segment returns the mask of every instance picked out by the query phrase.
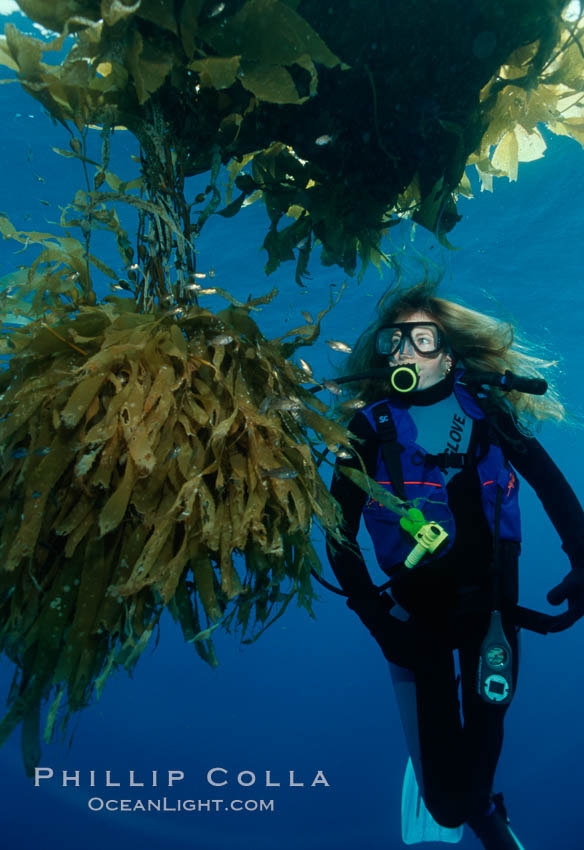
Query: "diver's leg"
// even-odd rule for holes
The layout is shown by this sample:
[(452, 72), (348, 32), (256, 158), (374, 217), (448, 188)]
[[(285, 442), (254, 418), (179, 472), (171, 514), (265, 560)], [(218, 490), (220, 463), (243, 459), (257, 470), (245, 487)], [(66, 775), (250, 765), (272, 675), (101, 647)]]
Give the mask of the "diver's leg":
[(457, 827), (466, 820), (468, 801), (468, 787), (462, 727), (452, 652), (447, 648), (429, 644), (423, 663), (413, 671), (391, 665), (394, 687), (406, 739), (419, 787), (429, 812), (438, 823), (447, 827)]
[[(460, 662), (462, 682), (462, 696), (464, 723), (464, 745), (468, 758), (467, 774), (472, 792), (471, 808), (473, 812), (483, 812), (489, 806), (495, 772), (502, 748), (504, 733), (504, 718), (509, 705), (501, 706), (487, 703), (478, 694), (476, 686), (477, 671), (481, 640), (477, 640), (460, 647)], [(505, 629), (513, 654), (513, 684), (515, 690), (518, 674), (518, 645), (517, 634), (514, 628)]]
[[(505, 713), (508, 707), (489, 704), (480, 697), (476, 689), (476, 677), (480, 642), (460, 648), (465, 747), (469, 760), (468, 773), (472, 796), (467, 820), (486, 850), (523, 850), (522, 845), (511, 829), (504, 804), (502, 794), (492, 794), (492, 787), (498, 760), (502, 749)], [(518, 672), (518, 637), (514, 628), (508, 627), (506, 633), (513, 652), (513, 685), (515, 690)]]
[(389, 666), (395, 695), (408, 751), (416, 777), (418, 786), (423, 797), (424, 791), (423, 778), (418, 726), (417, 702), (416, 693), (416, 675), (413, 670), (399, 666), (390, 662)]

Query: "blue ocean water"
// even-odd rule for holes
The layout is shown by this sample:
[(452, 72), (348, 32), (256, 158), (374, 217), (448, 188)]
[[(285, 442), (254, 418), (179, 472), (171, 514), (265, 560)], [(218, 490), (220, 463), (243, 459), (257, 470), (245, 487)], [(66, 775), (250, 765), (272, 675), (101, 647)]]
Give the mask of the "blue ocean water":
[[(55, 773), (36, 788), (24, 777), (17, 734), (0, 751), (0, 826), (4, 845), (94, 850), (227, 850), (235, 845), (245, 850), (392, 850), (400, 848), (400, 791), (407, 756), (384, 657), (344, 601), (322, 589), (313, 620), (303, 611), (292, 609), (253, 645), (243, 647), (230, 635), (217, 636), (218, 670), (206, 667), (169, 617), (163, 619), (159, 644), (146, 650), (132, 679), (121, 672), (112, 676), (101, 698), (77, 717), (72, 744), (44, 746), (42, 764)], [(584, 302), (581, 241), (584, 152), (575, 142), (546, 134), (548, 149), (544, 160), (520, 166), (518, 183), (497, 182), (493, 191), (459, 203), (463, 219), (449, 237), (456, 250), (447, 252), (428, 235), (405, 226), (392, 231), (392, 242), (444, 269), (443, 294), (513, 319), (530, 339), (543, 343), (553, 358), (562, 360), (557, 383), (571, 411), (582, 412), (582, 321)], [(584, 783), (581, 661), (584, 627), (581, 623), (565, 634), (544, 638), (528, 633), (523, 638), (519, 691), (510, 710), (496, 788), (504, 791), (514, 827), (528, 850), (578, 850), (584, 845), (580, 789)], [(0, 208), (22, 229), (51, 230), (82, 177), (72, 162), (53, 153), (52, 147), (67, 148), (68, 138), (17, 85), (0, 86), (0, 109), (4, 131), (0, 139)], [(199, 268), (215, 270), (215, 282), (239, 297), (262, 294), (276, 285), (280, 295), (257, 319), (266, 336), (278, 336), (303, 322), (299, 310), (317, 313), (339, 292), (346, 277), (338, 269), (321, 267), (315, 255), (307, 288), (296, 286), (292, 265), (284, 265), (268, 280), (263, 271), (266, 256), (257, 249), (268, 226), (265, 210), (258, 204), (245, 209), (235, 220), (210, 219), (200, 240)], [(524, 528), (520, 602), (549, 611), (544, 595), (570, 568), (558, 538), (527, 484), (521, 493)], [(373, 316), (374, 305), (390, 280), (371, 269), (360, 285), (350, 280), (338, 304), (324, 319), (321, 341), (304, 354), (319, 377), (333, 375), (343, 360), (323, 343), (331, 337), (351, 343)], [(583, 428), (545, 425), (540, 438), (584, 500)], [(201, 810), (140, 813), (89, 810), (88, 801), (165, 798), (169, 810), (180, 800), (210, 801)], [(0, 243), (2, 276), (34, 256), (13, 243)], [(118, 134), (113, 170), (126, 177), (132, 142), (128, 135)], [(0, 662), (0, 705), (5, 699), (13, 671), (4, 658)], [(79, 771), (80, 788), (61, 785), (61, 771)], [(215, 767), (228, 784), (212, 787), (206, 776)], [(460, 848), (471, 850), (480, 846), (467, 829)], [(167, 771), (183, 772), (185, 778), (168, 788)], [(104, 243), (104, 259), (117, 263), (112, 247)], [(230, 804), (240, 799), (250, 810), (234, 811)], [(259, 811), (260, 801), (272, 801), (274, 811)], [(131, 770), (144, 787), (129, 787)], [(315, 544), (324, 559), (321, 535), (315, 531)], [(119, 786), (106, 787), (106, 770)], [(152, 771), (158, 771), (158, 786), (152, 787)], [(366, 537), (362, 547), (372, 556)]]

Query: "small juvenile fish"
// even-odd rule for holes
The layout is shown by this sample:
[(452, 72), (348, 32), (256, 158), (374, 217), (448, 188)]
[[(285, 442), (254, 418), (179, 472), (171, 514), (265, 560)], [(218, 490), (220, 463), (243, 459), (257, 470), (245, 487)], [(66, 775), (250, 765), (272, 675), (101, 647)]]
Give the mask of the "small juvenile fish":
[(314, 141), (317, 146), (325, 146), (333, 141), (333, 137), (327, 134), (323, 134)]
[(281, 399), (273, 402), (271, 406), (273, 409), (281, 411), (295, 411), (300, 410), (302, 405), (298, 400), (290, 399)]
[(213, 18), (223, 12), (225, 8), (225, 2), (220, 2), (215, 5), (210, 11), (208, 15), (209, 18)]
[(360, 409), (366, 406), (366, 402), (361, 399), (351, 399), (344, 402), (339, 405), (343, 408), (347, 410), (355, 410)]
[(135, 271), (139, 270), (139, 265), (138, 263), (134, 263), (128, 265), (124, 267), (124, 271)]
[(333, 444), (328, 444), (327, 442), (326, 446), (327, 450), (328, 451), (336, 455), (336, 456), (340, 456), (341, 452), (345, 451), (340, 444), (337, 443)]
[(212, 338), (208, 341), (210, 345), (226, 345), (232, 342), (234, 338), (227, 334), (218, 334)]
[(334, 451), (335, 456), (340, 459), (350, 459), (352, 456), (350, 452), (345, 449), (341, 449), (335, 452)]
[(192, 277), (196, 279), (203, 279), (207, 277), (206, 273), (196, 272), (192, 274)]
[(68, 275), (67, 275), (65, 279), (70, 282), (75, 282), (79, 280), (80, 276), (79, 272), (73, 272)]
[(301, 314), (308, 324), (314, 324), (314, 320), (310, 313), (305, 311), (301, 311)]
[[(214, 288), (209, 288), (207, 289), (199, 289), (197, 290), (197, 294), (202, 295), (212, 295), (216, 294), (217, 290)], [(195, 288), (194, 286), (191, 288)]]
[(127, 291), (132, 292), (132, 288), (127, 281), (119, 278), (116, 284), (111, 284), (112, 288), (116, 290), (123, 290)]
[(333, 381), (324, 381), (323, 386), (330, 392), (335, 395), (341, 395), (343, 391), (341, 387), (337, 383)]
[(298, 477), (298, 472), (292, 468), (282, 467), (277, 468), (269, 469), (261, 469), (262, 477), (272, 477), (282, 479), (292, 479)]
[(302, 370), (310, 377), (312, 377), (313, 373), (312, 369), (308, 363), (304, 360), (300, 358), (299, 359), (299, 363)]
[(352, 353), (352, 348), (344, 342), (335, 340), (327, 340), (326, 343), (331, 349), (345, 353)]
[(164, 463), (166, 463), (177, 456), (180, 452), (181, 451), (181, 447), (175, 447), (174, 449), (169, 452), (164, 461)]

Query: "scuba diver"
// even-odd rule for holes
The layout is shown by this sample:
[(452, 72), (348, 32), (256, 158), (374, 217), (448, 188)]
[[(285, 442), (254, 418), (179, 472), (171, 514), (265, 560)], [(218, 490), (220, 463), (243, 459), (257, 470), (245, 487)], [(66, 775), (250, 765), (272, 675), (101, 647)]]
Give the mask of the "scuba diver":
[[(327, 547), (330, 563), (352, 609), (372, 634), (389, 663), (410, 756), (404, 787), (412, 784), (437, 830), (434, 840), (459, 841), (466, 822), (488, 850), (522, 850), (523, 846), (512, 831), (501, 794), (493, 794), (493, 780), (502, 745), (504, 717), (516, 687), (519, 628), (513, 614), (517, 609), (520, 536), (517, 472), (534, 488), (561, 540), (573, 570), (547, 596), (552, 605), (568, 601), (568, 612), (549, 620), (560, 620), (557, 631), (584, 615), (584, 513), (570, 485), (528, 427), (541, 419), (565, 419), (564, 408), (552, 392), (538, 397), (509, 386), (484, 386), (478, 373), (528, 374), (538, 393), (547, 387), (538, 370), (548, 364), (513, 343), (513, 326), (434, 295), (436, 286), (426, 282), (382, 299), (378, 307), (379, 319), (361, 335), (348, 363), (348, 374), (373, 369), (381, 379), (360, 379), (357, 392), (364, 403), (348, 425), (354, 437), (351, 457), (337, 458), (331, 490), (343, 513), (343, 543), (328, 536)], [(372, 580), (356, 539), (363, 515), (379, 565), (390, 579), (379, 589)], [(396, 507), (381, 498), (379, 489), (367, 493), (356, 477), (364, 472), (389, 494)], [(402, 797), (402, 834), (407, 844), (429, 838), (404, 837), (404, 797)]]

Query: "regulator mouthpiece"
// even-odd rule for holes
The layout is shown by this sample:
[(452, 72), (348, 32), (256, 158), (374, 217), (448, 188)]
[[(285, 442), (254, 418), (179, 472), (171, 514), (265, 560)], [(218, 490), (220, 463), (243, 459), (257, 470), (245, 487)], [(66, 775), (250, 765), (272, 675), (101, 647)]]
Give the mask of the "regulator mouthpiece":
[(389, 366), (389, 378), (392, 388), (399, 393), (407, 393), (413, 391), (417, 388), (419, 381), (419, 368), (417, 364), (406, 364), (402, 365)]

